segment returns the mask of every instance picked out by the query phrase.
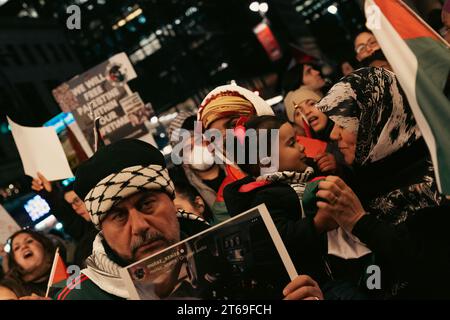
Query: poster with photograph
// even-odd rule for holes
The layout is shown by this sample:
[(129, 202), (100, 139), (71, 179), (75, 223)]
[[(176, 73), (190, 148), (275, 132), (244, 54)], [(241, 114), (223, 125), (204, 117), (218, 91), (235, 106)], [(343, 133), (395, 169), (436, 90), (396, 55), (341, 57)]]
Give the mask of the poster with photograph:
[(64, 112), (71, 112), (92, 149), (94, 145), (94, 137), (93, 128), (95, 119), (100, 117), (100, 133), (106, 144), (125, 138), (138, 138), (148, 133), (142, 117), (145, 113), (145, 104), (133, 103), (133, 115), (137, 114), (141, 115), (139, 122), (133, 121), (136, 117), (131, 117), (120, 102), (131, 96), (136, 100), (136, 96), (132, 94), (127, 82), (133, 79), (137, 76), (126, 54), (120, 53), (100, 64), (54, 89), (53, 94), (56, 100)]
[(261, 205), (252, 209), (180, 242), (162, 251), (126, 267), (121, 270), (121, 275), (125, 282), (131, 298), (142, 300), (177, 299), (207, 299), (228, 300), (263, 299), (282, 299), (282, 289), (298, 274), (265, 205)]

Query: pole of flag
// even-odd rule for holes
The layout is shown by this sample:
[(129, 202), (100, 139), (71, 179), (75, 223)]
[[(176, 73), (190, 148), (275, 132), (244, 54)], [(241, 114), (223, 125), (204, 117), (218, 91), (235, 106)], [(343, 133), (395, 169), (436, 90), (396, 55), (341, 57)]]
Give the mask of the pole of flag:
[(50, 275), (48, 282), (47, 288), (45, 296), (47, 298), (52, 284), (56, 269), (57, 264), (59, 260), (59, 246), (56, 250), (54, 258)]

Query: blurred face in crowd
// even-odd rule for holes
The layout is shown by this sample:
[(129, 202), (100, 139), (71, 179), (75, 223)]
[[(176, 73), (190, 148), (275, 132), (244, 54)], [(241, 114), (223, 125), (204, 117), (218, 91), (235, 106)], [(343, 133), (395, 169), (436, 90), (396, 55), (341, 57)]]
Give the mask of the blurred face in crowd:
[(104, 237), (111, 248), (123, 259), (130, 262), (134, 262), (162, 250), (179, 241), (180, 237), (180, 233), (175, 206), (170, 198), (166, 193), (151, 191), (141, 191), (119, 201), (108, 213), (101, 225)]
[(356, 145), (357, 137), (353, 132), (340, 126), (336, 124), (333, 129), (330, 135), (330, 139), (337, 142), (339, 149), (344, 156), (344, 161), (345, 159), (346, 164), (351, 165), (355, 158)]
[(304, 161), (306, 160), (306, 156), (304, 152), (305, 148), (301, 145), (297, 143), (294, 129), (291, 124), (286, 122), (280, 127), (279, 134), (279, 171), (292, 171), (303, 172), (308, 167)]
[(315, 105), (317, 101), (310, 99), (300, 102), (294, 112), (294, 121), (298, 126), (303, 126), (303, 119), (302, 114), (305, 116), (307, 121), (311, 127), (316, 133), (324, 129), (327, 123), (327, 116), (316, 108)]
[(444, 25), (445, 28), (444, 35), (443, 35), (445, 39), (449, 44), (450, 42), (450, 13), (443, 10), (442, 13), (442, 21)]
[(198, 216), (203, 217), (203, 214), (205, 206), (203, 199), (199, 196), (196, 196), (195, 201), (193, 204), (188, 197), (184, 195), (177, 192), (176, 191), (176, 196), (173, 202), (177, 210), (181, 209), (187, 212), (192, 213)]
[(30, 234), (23, 232), (25, 233), (20, 233), (16, 236), (14, 238), (11, 245), (15, 262), (19, 265), (26, 275), (23, 280), (33, 280), (42, 276), (48, 269), (49, 265), (45, 258), (45, 251), (43, 245), (32, 237)]
[(341, 64), (341, 71), (344, 77), (350, 74), (354, 71), (354, 69), (350, 63), (346, 61)]
[(183, 148), (182, 152), (183, 156), (183, 163), (192, 169), (197, 172), (203, 172), (203, 173), (212, 171), (218, 165), (215, 163), (214, 154), (209, 151), (207, 141), (201, 141), (200, 143), (196, 143), (193, 135), (187, 145), (184, 146), (189, 148)]
[(380, 47), (376, 39), (372, 33), (367, 32), (363, 32), (357, 36), (355, 40), (354, 44), (356, 55), (357, 60), (361, 62), (364, 59), (372, 55), (376, 50), (380, 49)]
[(308, 65), (304, 65), (303, 74), (303, 85), (310, 89), (314, 91), (320, 90), (325, 84), (325, 80), (322, 77), (319, 71), (313, 68), (312, 66)]
[(228, 129), (233, 129), (235, 126), (239, 118), (239, 116), (229, 116), (231, 117), (223, 118), (219, 119), (211, 123), (208, 129), (216, 129), (220, 131), (224, 140), (225, 140), (225, 136), (227, 128)]
[(88, 212), (84, 203), (77, 195), (74, 191), (69, 191), (64, 194), (64, 198), (72, 207), (75, 212), (82, 217), (87, 221), (90, 221), (90, 217)]

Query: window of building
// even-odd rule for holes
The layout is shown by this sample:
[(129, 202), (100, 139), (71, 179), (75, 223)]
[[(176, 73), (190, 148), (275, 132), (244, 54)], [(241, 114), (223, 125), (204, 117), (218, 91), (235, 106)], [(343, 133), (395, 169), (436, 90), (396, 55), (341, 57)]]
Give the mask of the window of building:
[(24, 45), (20, 45), (21, 51), (22, 51), (24, 55), (27, 59), (30, 64), (36, 65), (37, 63), (37, 61), (32, 51), (32, 48), (27, 45), (23, 44)]
[(69, 50), (66, 44), (62, 43), (60, 43), (59, 46), (60, 50), (63, 54), (66, 60), (71, 62), (75, 60), (74, 59)]
[(39, 44), (34, 45), (34, 46), (36, 50), (42, 59), (45, 63), (50, 63), (50, 60), (47, 54), (44, 49), (40, 44)]
[(9, 54), (10, 60), (11, 61), (13, 61), (13, 63), (19, 66), (23, 66), (23, 62), (19, 54), (19, 53), (15, 47), (16, 46), (10, 45), (6, 45), (6, 48)]
[(48, 43), (47, 46), (52, 54), (54, 58), (54, 60), (58, 62), (62, 62), (63, 61), (60, 54), (59, 54), (58, 50), (54, 44), (52, 43)]

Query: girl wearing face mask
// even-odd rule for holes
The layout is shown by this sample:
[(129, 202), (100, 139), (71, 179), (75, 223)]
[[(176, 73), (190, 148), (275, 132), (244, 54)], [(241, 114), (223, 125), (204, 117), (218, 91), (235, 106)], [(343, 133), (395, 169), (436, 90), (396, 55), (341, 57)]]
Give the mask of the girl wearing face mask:
[(200, 195), (208, 209), (212, 213), (209, 222), (212, 224), (216, 224), (226, 220), (229, 216), (222, 195), (223, 183), (227, 181), (227, 177), (235, 175), (235, 171), (230, 171), (229, 167), (215, 163), (214, 155), (210, 152), (205, 144), (194, 144), (193, 132), (196, 116), (190, 113), (182, 112), (174, 119), (168, 133), (171, 137), (171, 142), (173, 147), (178, 143), (182, 143), (180, 135), (181, 129), (188, 130), (192, 137), (186, 142), (187, 146), (183, 147), (182, 165), (175, 167), (172, 171), (172, 176), (179, 176), (184, 177), (187, 181)]
[(8, 264), (9, 270), (5, 277), (0, 283), (0, 299), (16, 299), (34, 295), (44, 297), (45, 295), (54, 255), (56, 249), (52, 241), (40, 233), (30, 230), (22, 230), (17, 232), (10, 237), (10, 251), (8, 257)]

